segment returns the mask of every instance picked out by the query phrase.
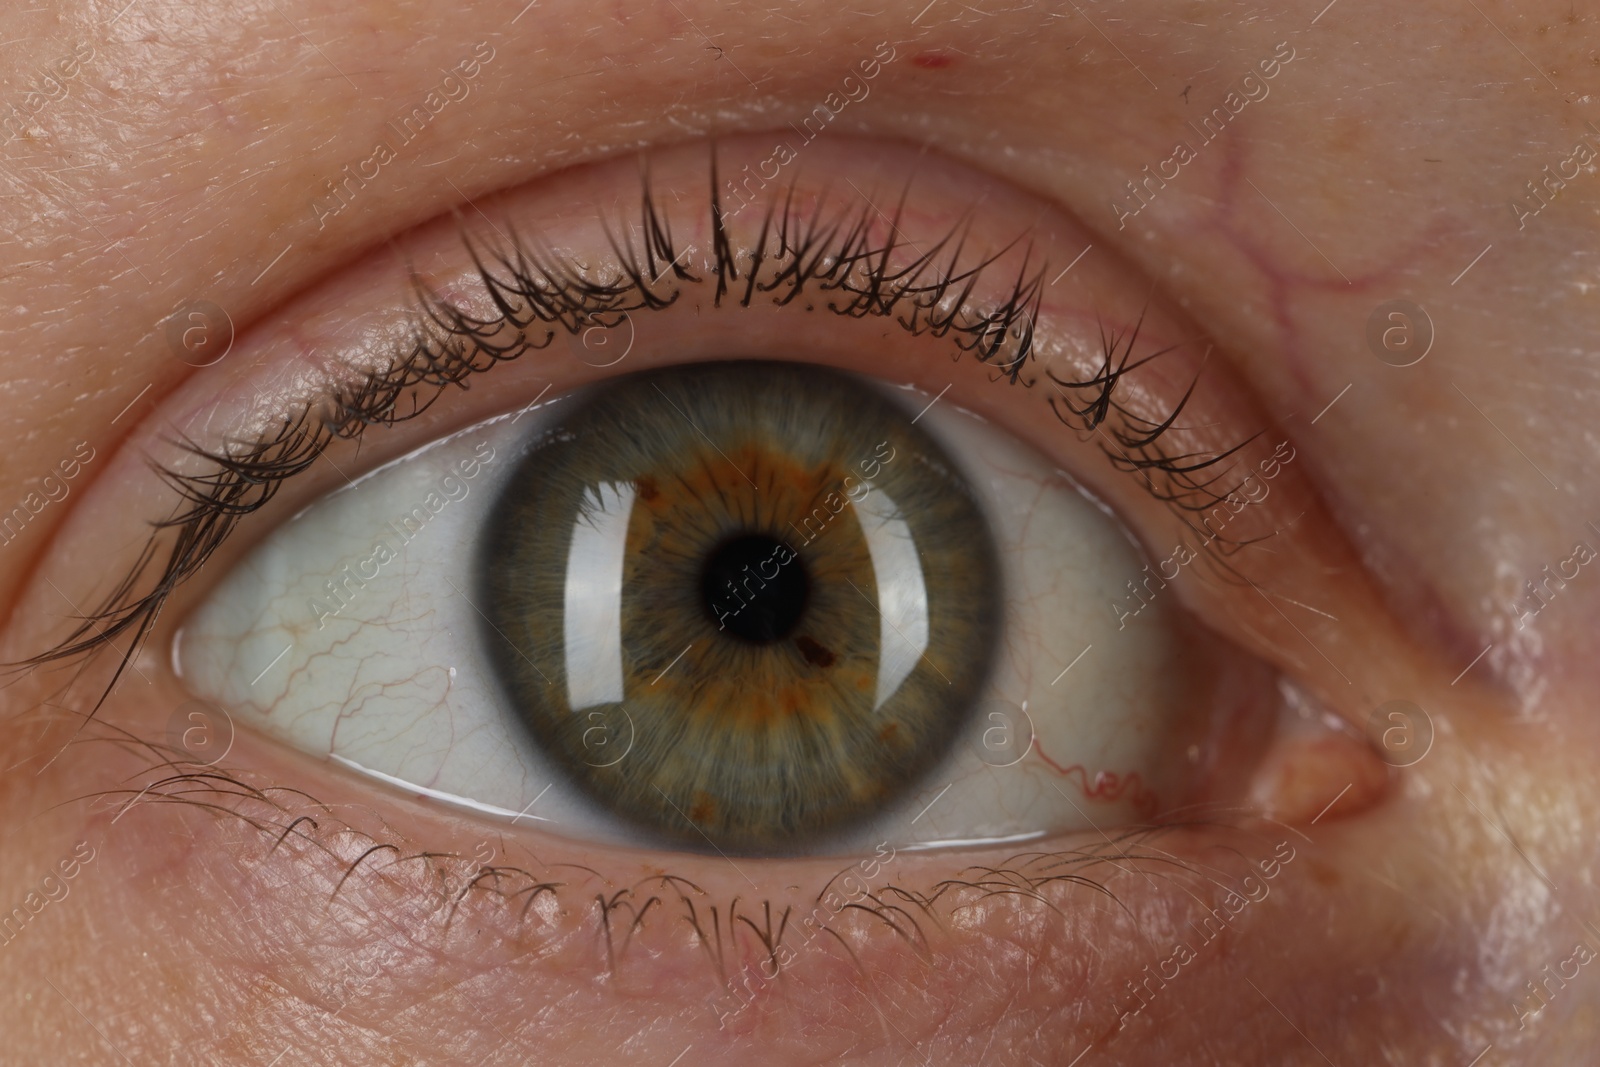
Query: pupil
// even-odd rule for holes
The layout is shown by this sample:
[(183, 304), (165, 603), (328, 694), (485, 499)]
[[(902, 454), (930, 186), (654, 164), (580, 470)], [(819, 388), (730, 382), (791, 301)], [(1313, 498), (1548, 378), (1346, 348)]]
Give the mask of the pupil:
[(722, 544), (706, 559), (700, 583), (706, 611), (723, 632), (750, 643), (767, 644), (786, 638), (797, 625), (808, 603), (809, 580), (799, 555), (781, 541), (761, 534), (739, 536)]

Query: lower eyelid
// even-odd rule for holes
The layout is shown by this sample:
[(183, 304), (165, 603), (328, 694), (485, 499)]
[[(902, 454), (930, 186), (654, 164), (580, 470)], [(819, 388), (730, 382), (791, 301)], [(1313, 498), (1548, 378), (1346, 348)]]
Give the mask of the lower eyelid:
[[(432, 1005), (451, 1025), (489, 1019), (506, 1035), (522, 1031), (527, 1003), (570, 1003), (573, 988), (586, 988), (564, 1023), (618, 1040), (606, 1027), (613, 995), (628, 996), (635, 1028), (664, 1025), (699, 1040), (765, 1041), (778, 1023), (805, 1034), (876, 1032), (877, 1011), (891, 1010), (901, 1040), (933, 1042), (954, 1017), (1006, 1019), (1012, 1051), (1036, 1039), (1075, 1049), (1114, 1030), (1132, 998), (1121, 988), (1166, 952), (1133, 917), (1163, 913), (1218, 915), (1218, 932), (1238, 931), (1307, 844), (1290, 830), (1218, 824), (1069, 837), (1020, 855), (992, 850), (931, 855), (889, 851), (856, 861), (739, 860), (576, 847), (525, 829), (491, 836), (418, 806), (367, 818), (357, 792), (338, 781), (318, 786), (321, 804), (282, 789), (302, 776), (305, 764), (241, 735), (242, 777), (173, 777), (167, 767), (149, 772), (164, 782), (116, 808), (118, 846), (101, 864), (183, 869), (182, 887), (164, 897), (192, 914), (184, 934), (198, 945), (239, 945), (219, 979), (224, 986), (251, 974), (293, 975), (325, 946), (337, 955), (316, 965), (316, 977), (273, 978), (318, 989), (349, 970), (347, 1019), (381, 1021), (401, 1044), (429, 1026), (426, 1010), (393, 1014), (395, 1004), (433, 1004), (440, 990), (470, 980), (471, 1018), (453, 1019), (454, 1001)], [(1203, 928), (1173, 932), (1204, 950), (1209, 942)], [(409, 828), (402, 838), (380, 825), (398, 814)]]

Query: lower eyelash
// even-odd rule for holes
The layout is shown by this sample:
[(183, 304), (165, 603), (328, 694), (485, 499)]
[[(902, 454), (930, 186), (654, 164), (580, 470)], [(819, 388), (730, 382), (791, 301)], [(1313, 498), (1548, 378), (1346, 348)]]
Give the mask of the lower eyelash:
[[(1221, 885), (1203, 866), (1161, 849), (1157, 843), (1166, 834), (1202, 831), (1252, 833), (1229, 812), (1218, 811), (1177, 821), (1133, 827), (1082, 847), (1017, 853), (994, 864), (967, 866), (921, 890), (858, 873), (854, 862), (823, 883), (808, 904), (747, 903), (736, 896), (719, 903), (691, 878), (663, 872), (619, 888), (598, 870), (582, 864), (550, 863), (539, 874), (522, 866), (478, 861), (456, 852), (409, 851), (339, 821), (331, 807), (299, 789), (256, 785), (214, 766), (195, 766), (182, 750), (140, 740), (123, 728), (100, 725), (111, 734), (80, 736), (74, 744), (110, 743), (152, 759), (148, 785), (81, 795), (79, 801), (109, 801), (112, 821), (143, 804), (177, 804), (240, 821), (270, 842), (261, 858), (295, 847), (321, 853), (336, 864), (326, 871), (331, 906), (357, 878), (380, 878), (393, 868), (422, 863), (416, 891), (433, 901), (439, 937), (447, 936), (460, 908), (474, 895), (499, 900), (517, 915), (517, 929), (525, 928), (530, 912), (546, 894), (563, 906), (587, 906), (613, 971), (653, 913), (658, 922), (688, 921), (706, 958), (725, 987), (737, 990), (750, 967), (730, 974), (730, 960), (749, 957), (739, 938), (754, 937), (765, 959), (829, 934), (853, 957), (848, 941), (829, 924), (853, 911), (868, 914), (925, 959), (933, 950), (924, 922), (939, 930), (947, 916), (998, 897), (1019, 898), (1056, 913), (1060, 905), (1045, 894), (1051, 886), (1079, 886), (1124, 906), (1114, 889), (1094, 872), (1108, 868), (1108, 878), (1139, 875), (1181, 885), (1184, 878)], [(856, 888), (838, 888), (854, 877)]]
[[(687, 268), (651, 188), (647, 165), (641, 172), (640, 244), (607, 233), (613, 253), (608, 281), (566, 260), (541, 255), (517, 236), (489, 255), (463, 231), (463, 240), (497, 314), (481, 318), (432, 291), (413, 274), (416, 305), (410, 338), (400, 344), (390, 365), (285, 419), (269, 439), (229, 442), (212, 450), (185, 439), (180, 446), (213, 465), (202, 475), (157, 468), (183, 503), (158, 524), (125, 578), (53, 648), (11, 666), (23, 669), (87, 656), (129, 635), (129, 646), (93, 708), (97, 711), (150, 634), (166, 600), (220, 548), (241, 521), (267, 504), (286, 481), (308, 469), (336, 439), (357, 440), (370, 426), (400, 424), (425, 412), (451, 386), (467, 389), (471, 376), (550, 345), (558, 334), (618, 326), (627, 314), (668, 308), (691, 285), (708, 284)], [(816, 305), (841, 316), (890, 318), (911, 334), (953, 339), (959, 350), (998, 370), (998, 377), (1031, 389), (1022, 372), (1031, 358), (1046, 268), (1021, 236), (988, 257), (962, 263), (970, 219), (963, 219), (942, 239), (898, 264), (909, 245), (897, 237), (906, 197), (903, 193), (882, 239), (873, 237), (875, 207), (833, 212), (821, 201), (809, 214), (794, 210), (793, 189), (769, 207), (748, 265), (741, 269), (725, 228), (713, 148), (709, 205), (714, 244), (715, 304), (730, 296), (746, 308), (760, 295), (782, 306), (812, 292), (824, 298)], [(1156, 445), (1188, 403), (1194, 384), (1163, 421), (1144, 418), (1115, 401), (1122, 377), (1171, 349), (1132, 358), (1138, 326), (1125, 336), (1103, 334), (1101, 370), (1080, 382), (1049, 375), (1057, 388), (1082, 395), (1080, 403), (1053, 396), (1049, 402), (1062, 421), (1092, 434), (1109, 425), (1112, 447), (1101, 446), (1115, 466), (1141, 476), (1152, 493), (1180, 511), (1200, 512), (1227, 498), (1211, 487), (1228, 473), (1225, 462), (1254, 438), (1222, 452), (1169, 454)], [(1008, 295), (987, 311), (969, 304), (982, 277), (1020, 244), (1025, 250)], [(159, 561), (159, 573), (142, 592), (138, 586)]]

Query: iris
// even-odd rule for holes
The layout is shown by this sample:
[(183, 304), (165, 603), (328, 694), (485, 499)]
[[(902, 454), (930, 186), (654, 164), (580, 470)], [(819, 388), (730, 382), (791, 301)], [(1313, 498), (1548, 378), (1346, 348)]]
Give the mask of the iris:
[(491, 509), (475, 559), (485, 641), (508, 702), (559, 768), (601, 805), (656, 835), (743, 852), (777, 852), (842, 829), (927, 776), (960, 733), (989, 673), (1001, 614), (999, 571), (987, 522), (953, 459), (881, 392), (841, 373), (794, 363), (731, 362), (648, 371), (595, 387), (528, 449)]

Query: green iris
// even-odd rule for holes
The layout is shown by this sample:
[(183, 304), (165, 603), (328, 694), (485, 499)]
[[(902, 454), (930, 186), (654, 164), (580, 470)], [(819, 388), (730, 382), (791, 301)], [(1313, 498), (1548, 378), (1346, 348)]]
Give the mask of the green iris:
[(794, 848), (870, 814), (924, 776), (948, 750), (983, 686), (993, 653), (999, 616), (999, 575), (990, 534), (970, 489), (939, 445), (877, 391), (845, 375), (799, 364), (742, 362), (695, 365), (633, 375), (596, 388), (530, 449), (493, 506), (477, 556), (479, 599), (491, 628), (484, 633), (506, 694), (539, 745), (592, 798), (637, 826), (690, 843), (750, 853)]

